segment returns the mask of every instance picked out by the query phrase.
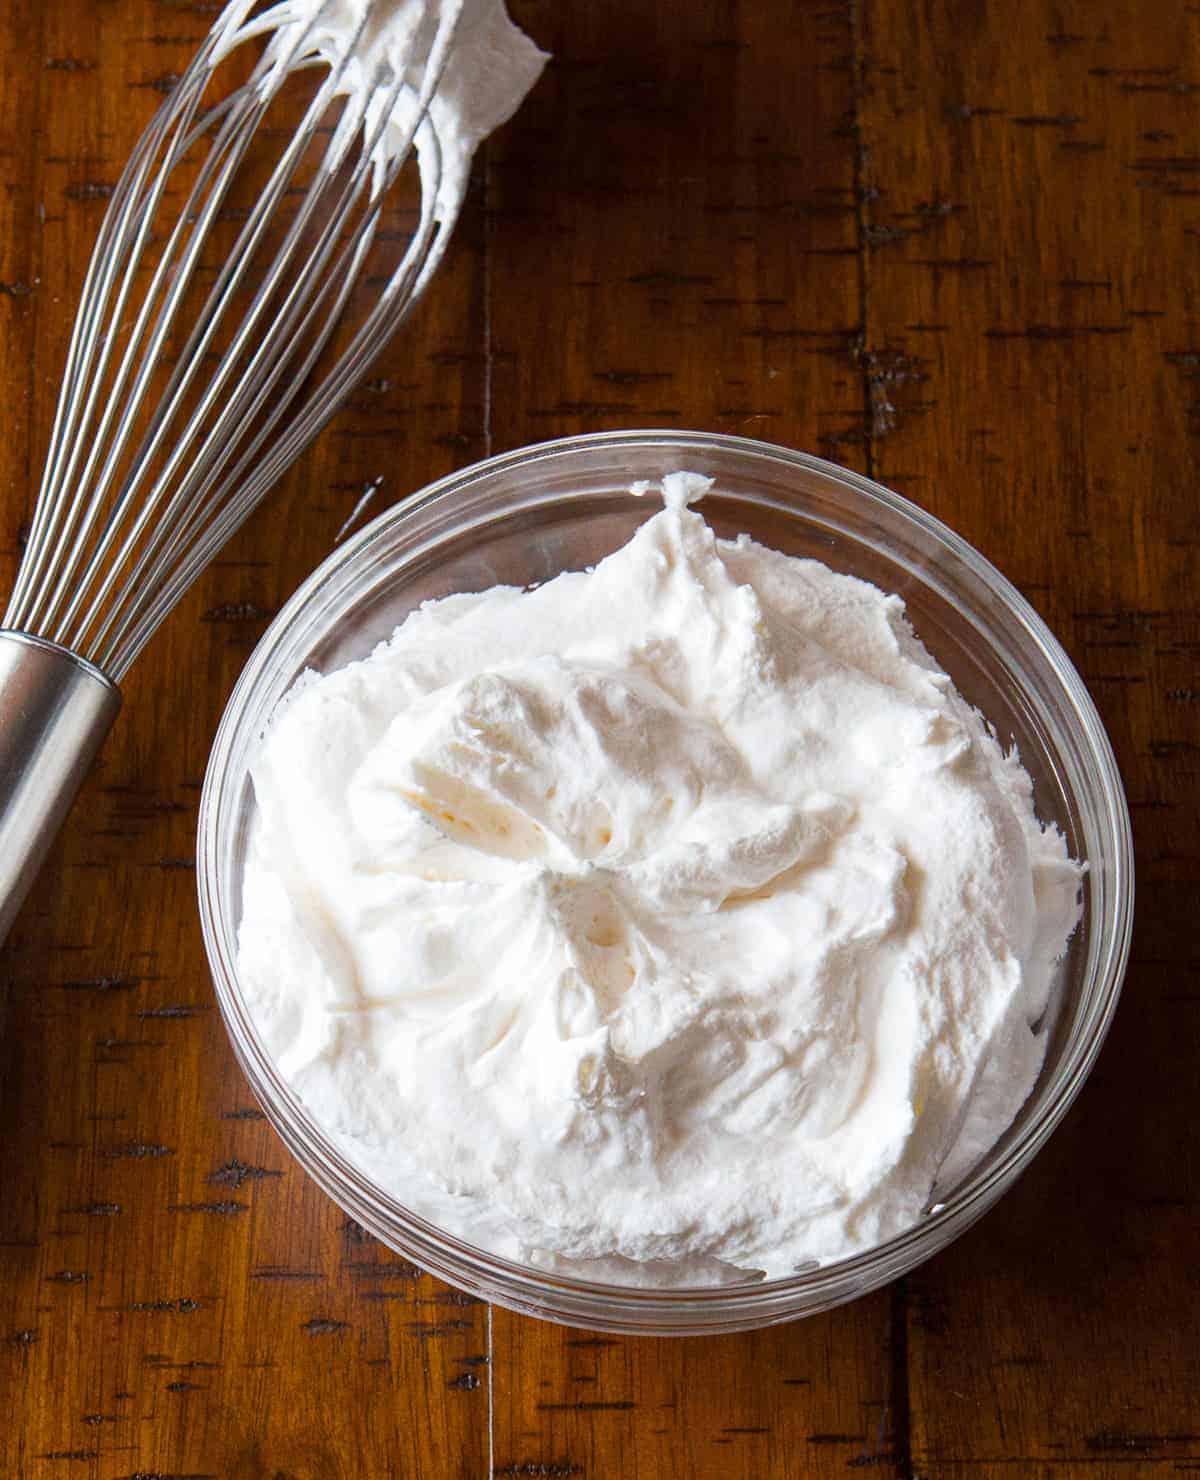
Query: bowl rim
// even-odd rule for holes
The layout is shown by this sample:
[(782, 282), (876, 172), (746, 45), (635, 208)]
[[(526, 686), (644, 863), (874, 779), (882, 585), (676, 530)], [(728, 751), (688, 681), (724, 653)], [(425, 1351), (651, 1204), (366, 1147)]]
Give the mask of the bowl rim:
[[(197, 885), (204, 943), (221, 1013), (239, 1062), (269, 1118), (303, 1168), (342, 1207), (343, 1176), (356, 1183), (417, 1243), (470, 1266), (475, 1277), (498, 1280), (541, 1303), (555, 1294), (620, 1314), (625, 1309), (645, 1317), (732, 1305), (752, 1318), (754, 1307), (786, 1303), (788, 1296), (820, 1295), (822, 1286), (859, 1281), (851, 1296), (888, 1281), (962, 1234), (1031, 1163), (1066, 1114), (1095, 1063), (1116, 1011), (1130, 949), (1134, 902), (1134, 854), (1128, 805), (1112, 746), (1092, 698), (1069, 656), (1042, 617), (1003, 573), (950, 527), (900, 494), (849, 468), (778, 444), (727, 434), (663, 428), (606, 431), (551, 439), (490, 456), (436, 480), (383, 511), (324, 560), (281, 607), (245, 664), (225, 707), (206, 766), (197, 826)], [(250, 700), (283, 639), (313, 596), (384, 533), (496, 474), (597, 448), (715, 450), (789, 466), (834, 483), (909, 523), (955, 558), (1005, 606), (1040, 650), (1058, 680), (1096, 776), (1110, 849), (1112, 915), (1092, 926), (1106, 946), (1087, 982), (1096, 992), (1087, 1033), (1061, 1081), (1043, 1087), (1043, 1101), (995, 1162), (976, 1169), (914, 1226), (867, 1250), (790, 1275), (746, 1284), (672, 1288), (617, 1285), (523, 1264), (482, 1249), (407, 1208), (346, 1158), (327, 1137), (273, 1065), (242, 1002), (236, 967), (236, 929), (226, 917), (219, 881), (220, 806), (233, 783), (228, 764)], [(267, 1077), (291, 1120), (285, 1135), (281, 1109), (260, 1097), (254, 1070)], [(311, 1165), (314, 1155), (343, 1163), (333, 1171)], [(427, 1266), (444, 1275), (448, 1266), (431, 1256)], [(560, 1319), (562, 1309), (539, 1312)]]

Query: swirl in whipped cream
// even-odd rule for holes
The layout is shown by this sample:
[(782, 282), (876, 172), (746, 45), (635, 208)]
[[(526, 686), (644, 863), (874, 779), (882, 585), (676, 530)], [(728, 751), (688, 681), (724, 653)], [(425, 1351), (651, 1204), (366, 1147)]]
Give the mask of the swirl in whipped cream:
[(470, 1241), (511, 1257), (628, 1281), (713, 1282), (857, 1253), (917, 1222), (948, 1155), (962, 1168), (1004, 1130), (1036, 1079), (1044, 1048), (1035, 1024), (1078, 916), (1078, 872), (1059, 834), (1036, 821), (1029, 780), (912, 634), (898, 596), (748, 541), (720, 542), (692, 507), (709, 480), (681, 472), (663, 480), (666, 507), (591, 572), (567, 573), (533, 591), (500, 588), (426, 604), (368, 659), (299, 685), (275, 718), (252, 768), (259, 813), (246, 869), (239, 969), (249, 1005), (281, 1071), (345, 1153), (400, 1200)]

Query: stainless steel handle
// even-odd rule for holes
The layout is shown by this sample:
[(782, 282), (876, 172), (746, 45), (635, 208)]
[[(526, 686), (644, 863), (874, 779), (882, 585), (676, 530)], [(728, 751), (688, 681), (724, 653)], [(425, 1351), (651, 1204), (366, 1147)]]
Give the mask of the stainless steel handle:
[(1, 945), (79, 788), (120, 707), (121, 697), (116, 685), (99, 670), (70, 651), (43, 639), (12, 630), (0, 630), (0, 941)]

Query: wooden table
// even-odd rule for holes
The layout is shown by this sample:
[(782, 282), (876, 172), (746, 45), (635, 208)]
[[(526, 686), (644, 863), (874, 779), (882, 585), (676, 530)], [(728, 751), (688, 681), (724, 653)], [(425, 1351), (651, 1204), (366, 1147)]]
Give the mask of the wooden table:
[[(514, 13), (556, 59), (515, 122), (485, 148), (454, 247), (426, 303), (353, 403), (187, 597), (128, 681), (124, 715), (0, 961), (8, 1001), (0, 1149), (0, 1476), (20, 1480), (374, 1480), (378, 1477), (730, 1477), (1159, 1477), (1200, 1470), (1200, 987), (1197, 976), (1200, 575), (1200, 7), (1180, 0), (710, 0), (522, 0)], [(830, 1315), (755, 1335), (675, 1342), (598, 1338), (492, 1310), (426, 1277), (361, 1232), (293, 1164), (254, 1105), (223, 1034), (202, 950), (191, 867), (198, 792), (215, 726), (238, 672), (273, 611), (330, 549), (366, 487), (380, 478), (374, 510), (483, 455), (560, 434), (647, 425), (711, 428), (810, 449), (872, 474), (949, 522), (1005, 570), (1049, 621), (1086, 677), (1117, 749), (1136, 828), (1141, 897), (1126, 994), (1098, 1068), (1063, 1126), (1023, 1180), (972, 1233), (903, 1281)], [(218, 7), (179, 0), (6, 0), (0, 11), (0, 590), (13, 576), (85, 261), (111, 186), (135, 137)]]

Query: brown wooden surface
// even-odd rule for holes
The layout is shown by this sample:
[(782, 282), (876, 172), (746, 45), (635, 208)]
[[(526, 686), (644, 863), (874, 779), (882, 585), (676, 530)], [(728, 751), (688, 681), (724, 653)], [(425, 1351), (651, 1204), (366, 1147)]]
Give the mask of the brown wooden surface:
[[(1155, 1476), (1200, 1471), (1200, 987), (1197, 982), (1200, 569), (1200, 8), (1180, 0), (812, 0), (529, 1), (513, 9), (556, 60), (515, 123), (486, 149), (453, 250), (425, 305), (346, 412), (179, 608), (127, 682), (127, 709), (0, 961), (9, 1017), (0, 1045), (0, 1478), (354, 1480), (364, 1477), (787, 1477), (861, 1472), (906, 1477)], [(682, 1342), (596, 1338), (472, 1304), (364, 1236), (296, 1168), (256, 1111), (222, 1033), (201, 947), (191, 865), (198, 786), (223, 701), (269, 616), (328, 550), (367, 484), (382, 476), (376, 508), (485, 453), (568, 432), (653, 423), (739, 432), (815, 450), (874, 474), (949, 521), (1011, 575), (1050, 622), (1087, 678), (1117, 748), (1135, 818), (1141, 891), (1133, 964), (1111, 1039), (1077, 1106), (1025, 1178), (971, 1234), (896, 1286), (829, 1316), (754, 1335)], [(12, 578), (73, 310), (105, 195), (150, 110), (199, 37), (214, 6), (158, 0), (3, 0), (0, 30), (0, 588)]]

